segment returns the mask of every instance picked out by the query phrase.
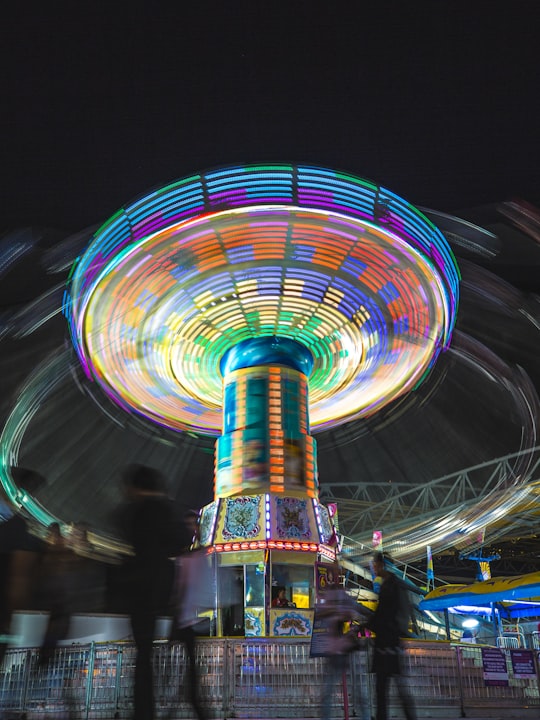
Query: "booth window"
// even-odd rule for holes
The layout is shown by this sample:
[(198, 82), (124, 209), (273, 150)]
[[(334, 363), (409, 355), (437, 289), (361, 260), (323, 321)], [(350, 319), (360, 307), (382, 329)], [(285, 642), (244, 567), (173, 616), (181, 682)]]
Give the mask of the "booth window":
[(265, 576), (263, 563), (251, 565), (245, 565), (245, 603), (246, 607), (264, 607), (264, 582)]
[(286, 591), (286, 597), (295, 604), (297, 608), (309, 608), (314, 606), (313, 568), (308, 566), (279, 564), (272, 564), (272, 601), (277, 595), (278, 587), (284, 587)]

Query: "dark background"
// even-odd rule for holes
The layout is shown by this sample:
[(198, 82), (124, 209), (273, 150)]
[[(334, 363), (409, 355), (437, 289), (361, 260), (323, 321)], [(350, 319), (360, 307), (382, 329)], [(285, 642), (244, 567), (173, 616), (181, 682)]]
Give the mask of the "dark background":
[[(22, 264), (1, 276), (0, 311), (10, 311), (36, 297), (53, 282), (38, 259), (39, 253), (70, 234), (100, 223), (133, 197), (182, 176), (217, 165), (269, 161), (305, 162), (343, 169), (382, 184), (419, 206), (461, 215), (490, 226), (502, 222), (496, 205), (515, 197), (540, 205), (539, 59), (536, 3), (448, 2), (249, 2), (145, 3), (14, 3), (3, 9), (0, 33), (1, 98), (0, 125), (0, 233), (27, 226), (40, 228), (38, 246)], [(485, 265), (527, 293), (540, 292), (540, 252), (537, 243), (506, 230), (508, 237), (501, 256)], [(197, 482), (211, 471), (211, 456), (205, 451), (203, 461), (192, 464)], [(18, 348), (30, 367), (37, 359), (33, 338)], [(19, 381), (3, 373), (3, 397), (8, 399)], [(78, 426), (76, 437), (85, 463), (84, 430)], [(463, 318), (474, 325), (474, 311), (465, 305)], [(537, 345), (526, 351), (533, 371)], [(66, 497), (74, 508), (80, 500), (74, 493)], [(209, 480), (204, 487), (204, 498), (211, 491)], [(193, 487), (188, 503), (198, 500)], [(0, 353), (13, 352), (4, 342)]]
[(223, 164), (265, 160), (309, 162), (345, 169), (380, 182), (418, 205), (449, 211), (519, 196), (534, 202), (540, 197), (538, 121), (539, 55), (535, 3), (442, 2), (380, 3), (250, 2), (145, 3), (20, 3), (4, 9), (1, 36), (2, 81), (2, 227), (33, 223), (77, 230), (106, 218), (121, 205), (147, 189), (196, 170)]

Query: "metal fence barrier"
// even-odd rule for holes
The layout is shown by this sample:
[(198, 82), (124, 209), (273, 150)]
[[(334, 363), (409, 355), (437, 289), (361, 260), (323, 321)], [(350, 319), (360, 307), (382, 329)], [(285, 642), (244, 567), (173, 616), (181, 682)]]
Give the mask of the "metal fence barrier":
[[(328, 668), (324, 658), (311, 658), (309, 641), (293, 639), (267, 640), (229, 639), (204, 639), (197, 644), (201, 681), (201, 696), (209, 718), (307, 718), (320, 716), (323, 681)], [(133, 703), (134, 646), (128, 643), (106, 644), (62, 646), (49, 666), (40, 668), (36, 649), (13, 649), (8, 652), (0, 674), (0, 712), (5, 717), (26, 716), (27, 720), (75, 717), (84, 720), (105, 720), (131, 717)], [(405, 667), (411, 692), (419, 709), (435, 714), (436, 709), (455, 710), (456, 716), (473, 709), (496, 712), (502, 708), (540, 708), (538, 664), (540, 652), (535, 651), (535, 676), (523, 679), (514, 677), (509, 649), (504, 649), (509, 680), (506, 686), (487, 686), (484, 677), (481, 647), (437, 642), (406, 642)], [(184, 646), (155, 643), (154, 663), (156, 718), (193, 718), (193, 711), (184, 693), (185, 659)], [(346, 700), (350, 717), (363, 720), (373, 715), (374, 683), (369, 671), (369, 652), (361, 651), (351, 655), (345, 683), (346, 699), (341, 682), (336, 684), (331, 700), (333, 717), (343, 717)], [(397, 694), (391, 689), (390, 703), (397, 706)]]
[(498, 647), (509, 648), (526, 648), (525, 641), (523, 634), (519, 633), (506, 633), (496, 638), (496, 643)]
[(485, 686), (481, 647), (460, 646), (456, 648), (459, 665), (459, 674), (462, 680), (464, 704), (468, 706), (487, 706), (503, 708), (535, 706), (540, 708), (539, 677), (539, 654), (535, 653), (535, 667), (536, 677), (524, 679), (515, 676), (510, 658), (510, 649), (503, 649), (506, 659), (506, 666), (508, 674), (508, 685), (492, 686)]

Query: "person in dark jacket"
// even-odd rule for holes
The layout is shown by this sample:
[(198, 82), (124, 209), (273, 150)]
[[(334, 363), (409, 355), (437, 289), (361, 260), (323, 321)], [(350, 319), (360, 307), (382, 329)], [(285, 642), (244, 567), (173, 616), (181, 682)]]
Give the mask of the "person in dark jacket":
[(153, 642), (158, 615), (168, 612), (171, 599), (174, 576), (174, 564), (172, 558), (178, 551), (178, 540), (179, 527), (173, 503), (166, 495), (164, 478), (156, 469), (142, 465), (130, 465), (124, 471), (123, 478), (128, 500), (116, 513), (117, 527), (122, 537), (132, 548), (133, 554), (123, 566), (125, 588), (127, 592), (127, 608), (130, 616), (136, 652), (134, 700), (134, 720), (152, 720), (154, 713), (152, 659)]
[(376, 676), (376, 693), (377, 709), (376, 720), (387, 720), (387, 697), (389, 680), (392, 676), (396, 683), (401, 704), (407, 720), (417, 720), (413, 701), (404, 678), (402, 668), (402, 638), (408, 635), (410, 608), (406, 591), (399, 579), (388, 569), (391, 560), (379, 551), (374, 557), (372, 565), (375, 575), (382, 578), (377, 609), (367, 625), (375, 634), (372, 670)]

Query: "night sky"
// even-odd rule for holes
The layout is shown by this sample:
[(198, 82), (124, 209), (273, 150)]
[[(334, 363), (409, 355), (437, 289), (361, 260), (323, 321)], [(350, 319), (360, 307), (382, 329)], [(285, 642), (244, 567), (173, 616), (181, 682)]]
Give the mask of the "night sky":
[(378, 3), (249, 2), (146, 3), (14, 3), (3, 12), (0, 48), (2, 59), (0, 230), (22, 225), (40, 225), (75, 231), (102, 221), (120, 206), (151, 188), (195, 171), (223, 164), (264, 161), (308, 162), (340, 168), (377, 181), (418, 205), (449, 211), (500, 201), (517, 196), (536, 203), (540, 198), (538, 35), (532, 16), (536, 3), (441, 2)]
[[(135, 197), (181, 177), (220, 165), (265, 162), (307, 163), (333, 167), (375, 181), (420, 206), (468, 217), (469, 211), (518, 197), (540, 207), (540, 54), (535, 2), (510, 3), (430, 0), (426, 2), (264, 2), (257, 0), (222, 2), (130, 3), (114, 0), (110, 2), (16, 2), (3, 9), (0, 24), (1, 99), (0, 122), (0, 236), (21, 227), (50, 228), (40, 239), (41, 250), (70, 234), (101, 223)], [(47, 277), (37, 252), (1, 278), (0, 313), (35, 298), (57, 279)], [(540, 246), (530, 242), (534, 255), (524, 255), (511, 238), (499, 267), (501, 275), (526, 291), (540, 292)], [(500, 334), (496, 353), (504, 341), (509, 362), (517, 362), (513, 343)], [(476, 311), (463, 306), (461, 325), (469, 333)], [(527, 347), (523, 355), (532, 367), (536, 361), (536, 349)], [(36, 364), (31, 338), (26, 349), (28, 366)], [(479, 314), (477, 323), (485, 335), (495, 335)], [(211, 456), (205, 456), (204, 473), (211, 473)], [(448, 439), (448, 456), (455, 440)]]

